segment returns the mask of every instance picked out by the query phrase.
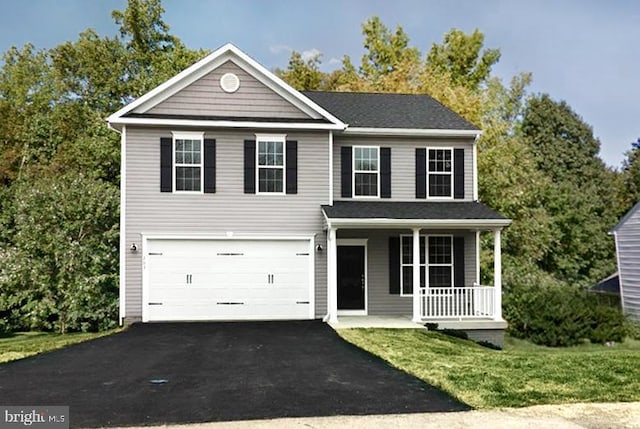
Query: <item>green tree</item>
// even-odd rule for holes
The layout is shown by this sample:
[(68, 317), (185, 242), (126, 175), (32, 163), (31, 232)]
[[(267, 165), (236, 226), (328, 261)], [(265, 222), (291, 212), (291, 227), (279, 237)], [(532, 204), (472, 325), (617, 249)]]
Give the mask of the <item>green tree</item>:
[(188, 50), (178, 38), (170, 34), (162, 16), (160, 0), (130, 0), (125, 10), (112, 14), (121, 28), (117, 37), (102, 37), (90, 29), (81, 33), (76, 41), (64, 43), (49, 50), (38, 51), (30, 44), (21, 49), (12, 48), (4, 56), (4, 63), (0, 69), (0, 170), (0, 315), (5, 328), (72, 330), (102, 329), (114, 324), (117, 306), (118, 236), (119, 135), (106, 128), (105, 117), (123, 105), (171, 77), (200, 58), (205, 52)]
[(476, 28), (471, 34), (465, 34), (462, 30), (453, 29), (444, 35), (443, 44), (434, 43), (428, 53), (426, 62), (429, 69), (448, 74), (454, 84), (474, 89), (489, 79), (493, 65), (499, 61), (501, 54), (498, 49), (483, 49), (485, 35)]
[(0, 308), (4, 309), (3, 316), (16, 321), (14, 328), (56, 330), (63, 333), (69, 330), (93, 330), (110, 328), (116, 324), (117, 269), (118, 215), (119, 193), (115, 186), (102, 181), (74, 174), (66, 174), (55, 178), (39, 177), (16, 182), (12, 188), (13, 197), (9, 206), (3, 207), (3, 218), (2, 238), (5, 244), (0, 251)]
[(321, 54), (316, 54), (305, 60), (299, 52), (293, 51), (289, 60), (287, 68), (284, 70), (277, 69), (276, 74), (294, 88), (301, 91), (308, 90), (317, 90), (322, 89), (323, 83), (327, 76), (319, 69), (321, 62)]
[(634, 205), (640, 201), (640, 137), (637, 141), (631, 144), (631, 149), (625, 153), (626, 158), (623, 162), (622, 169), (622, 182), (621, 189), (622, 193), (621, 198), (621, 205), (622, 203), (620, 214), (624, 214)]
[(534, 156), (538, 169), (554, 183), (546, 196), (546, 207), (553, 218), (551, 228), (554, 240), (540, 264), (542, 268), (563, 280), (584, 285), (597, 280), (613, 272), (615, 267), (613, 243), (607, 233), (616, 221), (617, 207), (614, 203), (617, 183), (615, 173), (606, 167), (598, 155), (600, 143), (593, 135), (592, 130), (565, 102), (555, 102), (547, 94), (529, 98), (522, 118), (521, 135)]

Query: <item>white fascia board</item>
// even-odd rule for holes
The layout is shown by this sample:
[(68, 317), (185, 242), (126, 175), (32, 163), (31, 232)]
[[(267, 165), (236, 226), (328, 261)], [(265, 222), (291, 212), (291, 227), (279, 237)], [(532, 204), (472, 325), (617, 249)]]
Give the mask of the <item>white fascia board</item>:
[(482, 131), (478, 130), (466, 130), (444, 129), (423, 129), (401, 128), (381, 128), (359, 127), (349, 127), (344, 130), (344, 134), (350, 135), (377, 136), (406, 136), (429, 137), (471, 137), (475, 138), (482, 134)]
[(297, 123), (281, 122), (236, 121), (230, 120), (205, 120), (154, 118), (126, 117), (121, 117), (109, 121), (111, 126), (115, 126), (128, 124), (135, 125), (166, 126), (189, 127), (210, 127), (233, 128), (281, 129), (312, 130), (339, 130), (343, 129), (341, 125), (324, 123), (307, 123), (301, 122)]
[(404, 228), (415, 227), (444, 229), (449, 228), (486, 228), (493, 229), (506, 227), (512, 222), (511, 219), (399, 219), (377, 218), (364, 218), (360, 219), (348, 218), (329, 218), (325, 215), (328, 225), (332, 227), (343, 228), (387, 228), (400, 227)]
[(320, 116), (328, 120), (339, 129), (346, 129), (346, 124), (290, 86), (232, 44), (228, 43), (152, 90), (122, 108), (108, 117), (108, 123), (118, 123), (124, 115), (135, 110), (142, 114), (221, 65), (225, 62), (231, 60), (243, 69), (249, 68), (252, 70), (247, 70), (250, 74), (271, 89), (293, 104), (311, 117)]

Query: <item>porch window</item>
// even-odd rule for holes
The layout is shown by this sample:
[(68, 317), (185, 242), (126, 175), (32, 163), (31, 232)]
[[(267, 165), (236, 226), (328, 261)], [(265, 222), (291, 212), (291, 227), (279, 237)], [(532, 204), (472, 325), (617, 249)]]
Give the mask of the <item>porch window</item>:
[(379, 147), (353, 146), (353, 195), (364, 197), (379, 197), (379, 183), (380, 179), (379, 168)]
[(428, 236), (428, 255), (429, 287), (449, 287), (453, 286), (453, 248), (451, 236)]
[[(411, 296), (413, 293), (413, 236), (401, 236), (401, 256), (400, 260), (401, 264), (401, 296)], [(420, 236), (420, 287), (424, 287), (426, 265), (425, 262), (425, 236)]]
[[(449, 235), (432, 235), (428, 236), (420, 236), (420, 287), (425, 287), (425, 274), (428, 272), (428, 283), (426, 283), (429, 287), (453, 287), (453, 237)], [(401, 270), (401, 296), (411, 296), (413, 293), (413, 237), (409, 235), (403, 235), (401, 238), (400, 254)], [(425, 243), (428, 243), (426, 250)]]
[(453, 149), (428, 149), (427, 168), (427, 197), (449, 198), (453, 197), (452, 192), (453, 188), (452, 184), (453, 180)]

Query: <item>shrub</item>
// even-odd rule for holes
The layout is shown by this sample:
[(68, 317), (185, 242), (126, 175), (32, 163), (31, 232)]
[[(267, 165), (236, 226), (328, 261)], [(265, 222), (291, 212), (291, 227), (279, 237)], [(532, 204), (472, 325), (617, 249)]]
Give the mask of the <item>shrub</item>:
[(529, 340), (537, 344), (555, 347), (577, 345), (587, 340), (603, 343), (607, 341), (623, 341), (627, 333), (627, 324), (619, 309), (599, 303), (596, 298), (577, 288), (568, 285), (547, 283), (543, 286), (537, 287), (529, 285), (512, 286), (504, 298), (504, 315), (509, 324), (508, 332), (515, 337)]
[(591, 324), (588, 338), (593, 343), (603, 343), (611, 341), (622, 342), (629, 333), (627, 322), (621, 311), (617, 308), (611, 306), (599, 304), (596, 298), (592, 300), (591, 307)]

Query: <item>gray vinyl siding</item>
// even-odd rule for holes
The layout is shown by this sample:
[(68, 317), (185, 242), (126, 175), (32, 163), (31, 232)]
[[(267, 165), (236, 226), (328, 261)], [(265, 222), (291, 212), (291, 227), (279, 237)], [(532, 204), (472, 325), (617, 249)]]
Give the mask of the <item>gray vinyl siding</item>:
[[(367, 239), (367, 283), (368, 315), (412, 315), (412, 296), (402, 296), (389, 293), (389, 263), (388, 240), (390, 236), (398, 236), (402, 234), (411, 234), (411, 230), (338, 230), (338, 239), (347, 238), (360, 238)], [(472, 286), (476, 279), (475, 232), (465, 231), (422, 230), (421, 234), (427, 235), (432, 234), (448, 234), (465, 237), (465, 286)]]
[(387, 147), (391, 147), (391, 198), (383, 201), (407, 201), (416, 200), (415, 195), (415, 149), (431, 147), (460, 148), (465, 149), (465, 198), (458, 201), (473, 201), (473, 139), (466, 140), (413, 138), (401, 137), (397, 138), (383, 137), (356, 137), (334, 136), (334, 143), (333, 166), (334, 172), (334, 200), (345, 200), (341, 196), (341, 147), (358, 145)]
[(640, 323), (640, 209), (634, 207), (633, 211), (616, 230), (616, 241), (619, 269), (621, 291), (623, 308), (626, 315), (638, 323)]
[[(130, 319), (141, 317), (142, 293), (142, 247), (141, 234), (173, 234), (206, 235), (224, 237), (230, 231), (236, 236), (260, 237), (294, 235), (315, 236), (315, 244), (322, 244), (326, 250), (326, 234), (322, 231), (323, 219), (320, 206), (328, 202), (328, 133), (287, 133), (287, 140), (298, 140), (298, 193), (291, 195), (266, 195), (244, 194), (243, 152), (245, 139), (254, 139), (256, 130), (236, 131), (207, 131), (204, 137), (216, 139), (216, 194), (200, 194), (160, 193), (160, 138), (171, 136), (170, 130), (133, 128), (128, 127), (126, 133), (126, 249), (133, 242), (140, 248), (137, 253), (126, 252), (126, 317)], [(326, 252), (316, 252), (315, 264), (316, 278), (316, 314), (320, 317), (326, 313)]]
[[(145, 113), (160, 114), (221, 116), (230, 117), (271, 118), (288, 118), (307, 119), (310, 117), (232, 62), (228, 61), (219, 67), (195, 82), (165, 100)], [(226, 93), (221, 89), (219, 81), (221, 76), (227, 73), (234, 73), (240, 78), (240, 88), (235, 93)]]

